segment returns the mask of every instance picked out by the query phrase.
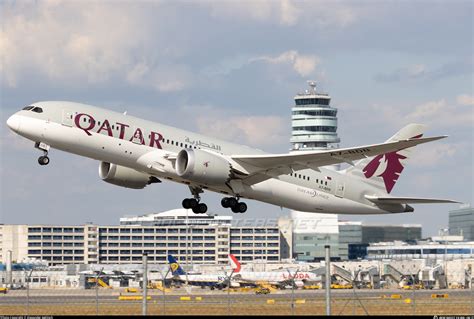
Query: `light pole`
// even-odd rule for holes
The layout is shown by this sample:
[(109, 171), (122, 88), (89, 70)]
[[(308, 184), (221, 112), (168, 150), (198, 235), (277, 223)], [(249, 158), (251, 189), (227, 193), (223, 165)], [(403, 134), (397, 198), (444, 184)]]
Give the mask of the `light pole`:
[(165, 291), (165, 280), (168, 275), (170, 271), (170, 270), (169, 266), (168, 269), (164, 276), (163, 275), (161, 271), (160, 272), (161, 276), (162, 274), (162, 284), (163, 302), (163, 315), (167, 314), (166, 313), (166, 308)]
[(445, 279), (445, 286), (448, 287), (448, 280), (447, 275), (448, 277), (447, 266), (447, 245), (446, 234), (449, 230), (448, 228), (444, 228), (440, 230), (442, 230), (443, 234), (442, 238), (443, 238), (445, 248), (444, 251), (443, 260)]
[(330, 262), (330, 245), (325, 245), (325, 259), (326, 269), (325, 273), (326, 297), (326, 315), (330, 316), (331, 314), (331, 295), (330, 291), (331, 287), (331, 283)]
[(29, 288), (31, 279), (31, 275), (32, 275), (33, 270), (32, 268), (27, 276), (27, 280), (26, 278), (27, 282), (27, 316), (29, 316), (30, 301), (29, 294)]
[(147, 272), (147, 255), (145, 252), (143, 255), (143, 275), (142, 286), (143, 290), (142, 309), (142, 315), (146, 316), (147, 314), (147, 287), (148, 283)]
[[(188, 209), (186, 209), (186, 224), (185, 222), (186, 228), (186, 265), (186, 269), (188, 266), (188, 245), (189, 239), (188, 241), (189, 233), (189, 228)], [(187, 290), (189, 286), (188, 283), (188, 273), (189, 272), (185, 271), (186, 281), (186, 288)]]
[(102, 267), (98, 274), (97, 274), (95, 282), (96, 284), (95, 288), (96, 292), (96, 314), (99, 315), (99, 305), (98, 288), (98, 282), (102, 273), (104, 268)]

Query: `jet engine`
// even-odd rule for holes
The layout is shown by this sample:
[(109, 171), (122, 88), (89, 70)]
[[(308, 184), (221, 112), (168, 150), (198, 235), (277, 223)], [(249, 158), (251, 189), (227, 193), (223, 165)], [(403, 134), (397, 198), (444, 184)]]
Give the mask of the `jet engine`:
[(119, 186), (135, 189), (142, 189), (148, 185), (154, 183), (160, 182), (156, 177), (145, 174), (137, 171), (133, 169), (111, 163), (101, 162), (99, 169), (99, 174), (100, 178), (106, 182)]
[(201, 150), (193, 149), (183, 149), (178, 154), (176, 161), (176, 174), (181, 177), (197, 183), (208, 185), (216, 185), (223, 184), (228, 181), (229, 181), (232, 175), (232, 168), (230, 163), (224, 158), (216, 154), (215, 154)]

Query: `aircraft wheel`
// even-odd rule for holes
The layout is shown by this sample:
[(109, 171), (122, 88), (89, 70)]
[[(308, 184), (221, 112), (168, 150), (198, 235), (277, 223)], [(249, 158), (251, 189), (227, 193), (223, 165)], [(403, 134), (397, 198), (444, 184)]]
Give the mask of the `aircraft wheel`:
[(194, 213), (198, 214), (202, 214), (206, 213), (208, 208), (207, 209), (207, 205), (203, 203), (200, 203), (200, 204), (192, 209)]
[(245, 213), (247, 211), (247, 207), (246, 203), (242, 202), (239, 202), (236, 206), (240, 214), (241, 213)]
[(230, 207), (229, 202), (229, 198), (225, 197), (223, 199), (222, 197), (221, 204), (223, 208), (228, 208)]
[(185, 199), (184, 198), (182, 202), (182, 206), (185, 210), (186, 209), (192, 208), (190, 206), (190, 199), (186, 198)]
[(45, 156), (40, 156), (38, 159), (38, 163), (43, 166), (44, 165), (48, 165), (50, 161), (49, 157)]
[(193, 208), (191, 209), (198, 207), (199, 203), (195, 198), (191, 198), (190, 200), (189, 198), (190, 208)]
[(232, 207), (231, 208), (235, 207), (238, 203), (237, 199), (236, 199), (232, 197), (228, 198), (228, 207)]

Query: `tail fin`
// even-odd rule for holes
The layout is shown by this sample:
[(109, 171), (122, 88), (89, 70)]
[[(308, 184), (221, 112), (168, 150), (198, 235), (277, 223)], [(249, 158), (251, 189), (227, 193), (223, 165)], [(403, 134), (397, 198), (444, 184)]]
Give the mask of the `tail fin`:
[[(379, 155), (374, 157), (361, 160), (355, 164), (355, 166), (347, 169), (346, 174), (360, 177), (368, 183), (389, 193), (391, 192), (395, 185), (404, 168), (405, 163), (412, 154), (414, 147)], [(409, 139), (418, 138), (422, 137), (426, 126), (421, 124), (409, 124), (403, 128), (385, 142), (390, 142)]]
[(229, 260), (231, 264), (232, 269), (233, 269), (235, 274), (239, 273), (241, 269), (241, 265), (239, 261), (237, 259), (233, 254), (229, 254)]
[(168, 261), (170, 265), (171, 271), (173, 276), (178, 275), (185, 275), (186, 273), (182, 268), (177, 261), (172, 255), (168, 255)]

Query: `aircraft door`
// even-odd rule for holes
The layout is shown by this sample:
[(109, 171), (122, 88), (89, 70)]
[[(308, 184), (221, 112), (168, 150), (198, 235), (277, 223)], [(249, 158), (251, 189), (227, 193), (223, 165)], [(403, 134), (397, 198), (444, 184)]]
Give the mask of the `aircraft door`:
[(343, 198), (344, 196), (345, 185), (343, 181), (338, 181), (336, 186), (335, 195), (335, 196)]
[(62, 125), (68, 126), (71, 127), (73, 126), (73, 122), (74, 112), (69, 110), (63, 109), (62, 118)]

